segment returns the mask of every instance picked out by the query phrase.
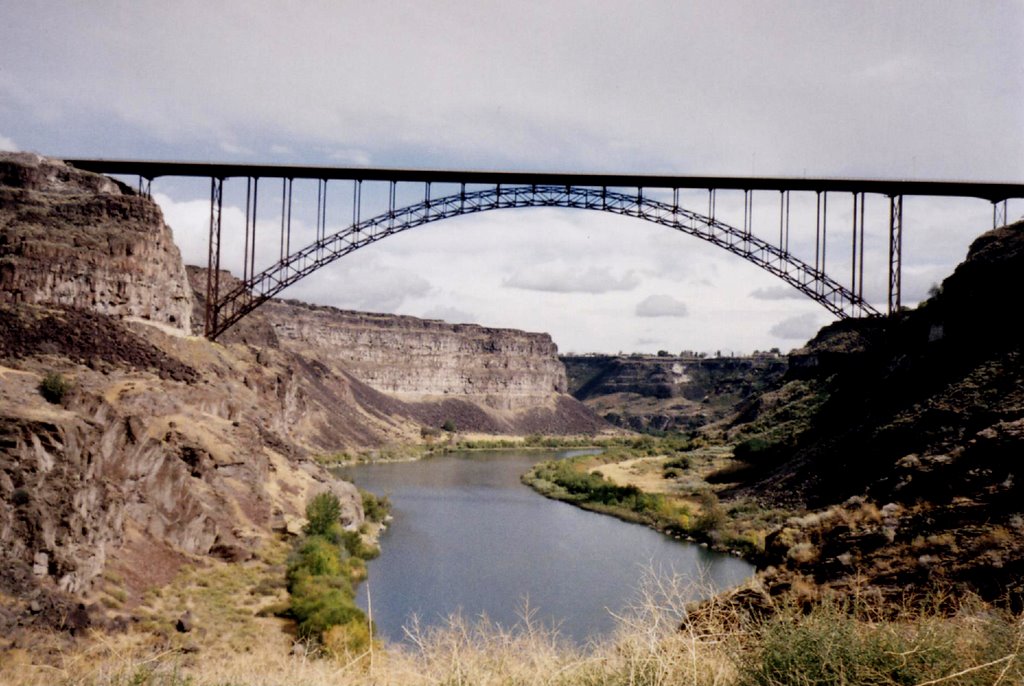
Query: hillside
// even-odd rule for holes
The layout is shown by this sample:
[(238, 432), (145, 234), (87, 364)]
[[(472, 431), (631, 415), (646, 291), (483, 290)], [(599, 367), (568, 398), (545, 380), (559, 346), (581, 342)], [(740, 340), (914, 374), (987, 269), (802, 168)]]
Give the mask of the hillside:
[[(331, 477), (313, 458), (419, 443), (450, 421), (461, 431), (497, 433), (592, 433), (604, 424), (565, 392), (565, 376), (550, 336), (348, 312), (285, 301), (269, 302), (216, 344), (193, 335), (193, 288), (158, 206), (123, 185), (31, 153), (1, 153), (0, 160), (0, 637), (0, 649), (34, 628), (81, 629), (88, 625), (122, 626), (152, 589), (165, 585), (184, 570), (225, 561), (258, 563), (281, 532), (298, 530), (307, 501), (316, 491), (331, 490), (342, 499), (342, 523), (352, 531), (364, 522), (361, 498), (354, 487)], [(400, 359), (411, 362), (408, 380), (394, 372)]]
[(891, 593), (938, 583), (965, 584), (1020, 608), (1024, 602), (1024, 496), (1020, 477), (1024, 452), (1024, 369), (1016, 301), (1024, 266), (1024, 222), (985, 233), (972, 244), (968, 256), (927, 303), (890, 319), (845, 321), (827, 327), (791, 358), (791, 370), (784, 386), (755, 400), (724, 433), (739, 444), (737, 463), (717, 476), (717, 482), (730, 484), (723, 496), (755, 498), (763, 504), (810, 508), (813, 513), (774, 532), (765, 543), (769, 582), (783, 589), (802, 576), (836, 587), (871, 587)]

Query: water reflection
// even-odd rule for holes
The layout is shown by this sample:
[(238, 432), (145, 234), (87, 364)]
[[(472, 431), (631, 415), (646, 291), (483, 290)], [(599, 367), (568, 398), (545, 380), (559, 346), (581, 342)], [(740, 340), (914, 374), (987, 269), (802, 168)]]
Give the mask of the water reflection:
[(608, 633), (615, 625), (611, 612), (621, 612), (635, 597), (640, 579), (648, 568), (687, 575), (719, 589), (737, 584), (754, 572), (749, 563), (693, 545), (676, 542), (650, 529), (543, 498), (519, 482), (520, 476), (534, 463), (567, 453), (496, 452), (457, 454), (408, 463), (361, 465), (343, 469), (342, 474), (363, 488), (391, 497), (394, 521), (382, 538), (382, 556), (369, 564), (369, 582), (361, 585), (359, 602), (365, 610), (367, 589), (372, 593), (373, 616), (380, 634), (389, 640), (402, 640), (402, 628), (415, 613), (423, 626), (437, 623), (458, 610), (468, 617), (484, 615), (506, 627), (514, 624), (526, 599), (541, 621), (559, 626), (562, 633), (577, 642)]

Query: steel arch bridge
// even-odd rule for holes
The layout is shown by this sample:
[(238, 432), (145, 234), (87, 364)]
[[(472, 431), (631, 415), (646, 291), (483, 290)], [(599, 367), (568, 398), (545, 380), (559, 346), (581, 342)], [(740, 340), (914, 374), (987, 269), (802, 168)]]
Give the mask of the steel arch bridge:
[(264, 302), (294, 283), (333, 261), (394, 234), (444, 219), (498, 209), (548, 207), (592, 210), (633, 217), (669, 227), (712, 243), (755, 264), (782, 279), (839, 317), (878, 315), (878, 311), (857, 294), (807, 263), (745, 230), (672, 204), (603, 188), (543, 185), (499, 186), (492, 188), (458, 193), (423, 201), (362, 220), (293, 252), (277, 263), (241, 282), (218, 300), (218, 310), (210, 335), (214, 338)]
[[(280, 291), (337, 259), (394, 234), (448, 218), (506, 208), (553, 207), (592, 210), (633, 217), (678, 230), (718, 246), (774, 274), (839, 317), (876, 316), (881, 312), (864, 299), (865, 194), (888, 197), (888, 313), (901, 307), (903, 200), (905, 195), (981, 198), (992, 203), (994, 227), (1007, 223), (1007, 198), (1024, 198), (1024, 184), (1010, 183), (860, 179), (808, 179), (752, 177), (708, 177), (307, 167), (147, 161), (78, 159), (65, 161), (81, 169), (108, 174), (138, 176), (140, 194), (149, 195), (152, 179), (167, 176), (210, 178), (210, 216), (204, 334), (212, 340)], [(224, 179), (246, 178), (243, 272), (237, 285), (222, 291), (220, 280)], [(849, 287), (826, 271), (829, 196), (838, 193), (853, 195)], [(255, 269), (258, 182), (280, 179), (280, 259), (261, 271)], [(790, 196), (793, 191), (816, 194), (814, 263), (802, 259), (789, 250)], [(297, 250), (291, 250), (293, 180), (317, 180), (316, 240)], [(352, 223), (337, 232), (327, 231), (327, 181), (342, 180), (352, 183)], [(752, 233), (754, 192), (778, 191), (779, 222), (777, 243)], [(717, 190), (743, 191), (743, 226), (738, 228), (716, 218), (715, 199)], [(363, 219), (363, 182), (386, 182), (389, 188), (387, 209)], [(681, 207), (679, 189), (708, 190), (707, 214)], [(423, 184), (422, 200), (399, 207), (396, 190), (399, 183)], [(460, 191), (432, 198), (431, 183), (456, 184)], [(467, 190), (467, 185), (484, 186)]]

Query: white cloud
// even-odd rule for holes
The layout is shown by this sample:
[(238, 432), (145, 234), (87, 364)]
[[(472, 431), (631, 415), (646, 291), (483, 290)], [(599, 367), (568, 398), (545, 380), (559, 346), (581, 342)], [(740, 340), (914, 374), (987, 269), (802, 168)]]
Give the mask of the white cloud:
[(356, 254), (342, 259), (319, 272), (316, 279), (306, 279), (290, 287), (283, 295), (290, 298), (326, 304), (345, 309), (390, 313), (397, 312), (407, 301), (423, 298), (432, 292), (431, 283), (421, 275), (389, 264), (384, 260), (372, 254)]
[(253, 150), (248, 147), (236, 143), (231, 141), (220, 141), (218, 144), (219, 149), (230, 155), (245, 156), (250, 156), (253, 154)]
[(368, 166), (371, 162), (371, 157), (366, 151), (357, 149), (348, 148), (336, 150), (329, 155), (332, 160), (346, 165), (363, 166)]
[(781, 300), (794, 299), (799, 300), (807, 297), (791, 286), (787, 285), (780, 285), (778, 286), (762, 287), (754, 290), (750, 293), (750, 297), (761, 300)]
[(608, 267), (590, 267), (582, 270), (579, 265), (568, 264), (559, 262), (532, 266), (519, 270), (503, 280), (503, 286), (521, 289), (557, 293), (589, 293), (593, 294), (632, 290), (640, 283), (639, 278), (631, 271), (620, 277), (614, 277)]
[(17, 152), (21, 151), (17, 145), (16, 145), (12, 139), (4, 136), (0, 134), (0, 151)]
[(669, 295), (661, 294), (656, 294), (648, 297), (636, 305), (635, 314), (640, 317), (687, 317), (690, 311), (685, 303)]
[(818, 330), (821, 326), (821, 316), (811, 313), (805, 313), (781, 321), (770, 328), (769, 333), (779, 339), (808, 341)]

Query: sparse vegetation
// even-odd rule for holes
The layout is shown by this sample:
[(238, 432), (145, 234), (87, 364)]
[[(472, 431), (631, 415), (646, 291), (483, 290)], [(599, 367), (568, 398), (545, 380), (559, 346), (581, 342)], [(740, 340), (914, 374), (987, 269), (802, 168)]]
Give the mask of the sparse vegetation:
[(49, 402), (55, 404), (60, 404), (72, 387), (72, 383), (61, 374), (57, 372), (49, 372), (44, 376), (39, 385), (39, 390), (42, 396)]
[(378, 523), (383, 523), (390, 513), (391, 505), (387, 496), (378, 496), (366, 490), (359, 489), (365, 518), (371, 522)]
[[(603, 453), (584, 455), (538, 464), (523, 477), (523, 481), (545, 496), (574, 503), (582, 507), (648, 525), (672, 535), (703, 542), (718, 550), (735, 551), (755, 557), (763, 551), (765, 537), (769, 531), (783, 522), (792, 512), (764, 508), (746, 500), (720, 504), (711, 482), (714, 477), (731, 469), (745, 468), (745, 463), (734, 460), (729, 449), (721, 446), (710, 446), (678, 436), (659, 437), (644, 436), (606, 441)], [(645, 484), (645, 488), (626, 482), (612, 482), (599, 473), (603, 465), (628, 464), (627, 472), (636, 472), (636, 483)], [(641, 473), (648, 473), (661, 484), (644, 481)]]
[[(810, 608), (779, 599), (770, 614), (757, 619), (732, 603), (712, 601), (694, 612), (692, 585), (686, 578), (647, 576), (640, 601), (621, 617), (613, 635), (582, 649), (563, 641), (555, 630), (538, 624), (529, 608), (522, 609), (520, 622), (513, 627), (499, 627), (484, 618), (472, 621), (457, 615), (438, 628), (408, 627), (409, 642), (388, 647), (376, 662), (346, 658), (344, 650), (353, 637), (341, 623), (325, 631), (322, 652), (330, 654), (336, 638), (341, 641), (340, 659), (309, 660), (307, 656), (290, 654), (283, 644), (253, 644), (197, 662), (188, 654), (140, 642), (135, 634), (112, 636), (80, 654), (63, 654), (64, 663), (43, 670), (18, 662), (4, 662), (3, 680), (28, 686), (58, 683), (80, 686), (195, 686), (305, 684), (310, 686), (391, 684), (395, 686), (461, 685), (644, 686), (788, 686), (795, 684), (898, 686), (950, 684), (968, 686), (1019, 684), (1024, 678), (1024, 626), (1020, 618), (967, 597), (939, 613), (933, 603), (880, 615), (855, 603), (828, 599)], [(228, 588), (236, 575), (218, 574), (216, 586)], [(367, 625), (358, 623), (359, 640), (370, 641)]]

